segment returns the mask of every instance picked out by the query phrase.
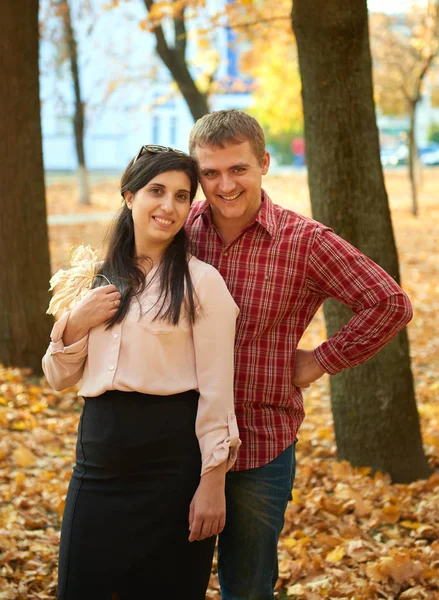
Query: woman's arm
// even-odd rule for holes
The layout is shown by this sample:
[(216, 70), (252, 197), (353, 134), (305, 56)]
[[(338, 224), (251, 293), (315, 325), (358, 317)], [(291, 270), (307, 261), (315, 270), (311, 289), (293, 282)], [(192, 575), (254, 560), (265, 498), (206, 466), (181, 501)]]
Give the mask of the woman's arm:
[(233, 388), (234, 368), (234, 344), (236, 320), (238, 310), (220, 274), (208, 265), (197, 284), (196, 290), (200, 304), (193, 330), (193, 336), (198, 384), (200, 393), (196, 423), (196, 432), (199, 440), (202, 459), (201, 481), (190, 506), (190, 541), (198, 540), (220, 533), (225, 523), (225, 473), (234, 463), (240, 443), (234, 410)]
[(72, 311), (64, 314), (54, 326), (51, 333), (51, 342), (42, 361), (43, 371), (50, 385), (58, 391), (74, 385), (81, 379), (88, 351), (88, 336), (90, 329), (103, 323), (113, 316), (116, 312), (120, 302), (120, 295), (114, 285), (107, 285), (90, 291), (77, 305)]
[(63, 315), (55, 324), (51, 333), (51, 341), (45, 355), (42, 360), (42, 368), (48, 382), (55, 390), (61, 391), (61, 390), (74, 385), (81, 379), (88, 350), (88, 334), (70, 344), (64, 344), (63, 336), (69, 320), (72, 313), (68, 312)]
[(199, 485), (190, 504), (189, 519), (189, 528), (190, 534), (188, 538), (190, 542), (204, 539), (213, 535), (218, 535), (224, 528), (226, 515), (225, 492), (225, 479), (227, 468), (227, 462), (225, 460), (208, 472), (201, 476)]

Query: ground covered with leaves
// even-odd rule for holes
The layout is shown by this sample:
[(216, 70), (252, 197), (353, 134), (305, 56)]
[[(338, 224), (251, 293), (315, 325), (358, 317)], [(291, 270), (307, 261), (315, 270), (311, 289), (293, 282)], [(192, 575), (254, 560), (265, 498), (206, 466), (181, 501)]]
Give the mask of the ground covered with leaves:
[[(279, 547), (280, 573), (277, 588), (279, 599), (317, 600), (322, 598), (369, 599), (439, 599), (439, 338), (436, 333), (439, 325), (439, 208), (436, 203), (438, 172), (431, 171), (426, 174), (419, 218), (410, 216), (405, 173), (395, 172), (386, 175), (400, 258), (403, 286), (412, 298), (416, 315), (409, 327), (413, 370), (425, 450), (432, 468), (431, 478), (406, 485), (393, 485), (388, 477), (336, 461), (327, 376), (305, 391), (306, 419), (300, 431), (297, 453), (298, 466), (293, 500), (289, 505)], [(74, 388), (57, 394), (44, 381), (24, 370), (0, 368), (0, 600), (55, 599), (58, 542), (65, 494), (70, 476), (81, 404)], [(97, 247), (107, 225), (88, 223), (80, 225), (50, 226), (53, 271), (67, 264), (67, 250), (73, 243), (89, 243)], [(266, 187), (274, 200), (306, 214), (310, 214), (304, 173), (267, 178)], [(53, 181), (48, 188), (49, 213), (75, 212), (74, 181)], [(106, 180), (93, 185), (93, 206), (81, 209), (82, 213), (117, 210), (118, 205), (117, 180)], [(305, 336), (302, 347), (312, 348), (324, 338), (324, 325), (321, 310)], [(215, 563), (207, 597), (220, 600)], [(168, 590), (163, 581), (163, 598), (184, 598), (184, 590)], [(169, 569), (178, 557), (169, 554)]]

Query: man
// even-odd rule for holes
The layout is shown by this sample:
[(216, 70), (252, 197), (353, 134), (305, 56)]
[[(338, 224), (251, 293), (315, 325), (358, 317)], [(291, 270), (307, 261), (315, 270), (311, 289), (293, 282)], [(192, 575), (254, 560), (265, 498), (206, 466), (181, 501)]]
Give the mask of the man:
[[(277, 545), (294, 479), (296, 435), (304, 416), (301, 388), (307, 387), (326, 373), (334, 374), (357, 365), (370, 358), (410, 321), (413, 314), (409, 300), (390, 275), (324, 225), (274, 204), (262, 188), (262, 176), (268, 172), (270, 159), (262, 130), (256, 120), (241, 111), (225, 110), (209, 114), (197, 121), (190, 134), (190, 151), (198, 164), (200, 181), (206, 200), (193, 205), (187, 222), (192, 254), (218, 268), (240, 309), (235, 344), (235, 408), (242, 444), (235, 467), (227, 474), (226, 491), (227, 510), (226, 525), (219, 538), (218, 570), (223, 600), (272, 600), (278, 574)], [(354, 314), (348, 325), (312, 351), (297, 350), (300, 338), (322, 302), (330, 296), (350, 306)]]

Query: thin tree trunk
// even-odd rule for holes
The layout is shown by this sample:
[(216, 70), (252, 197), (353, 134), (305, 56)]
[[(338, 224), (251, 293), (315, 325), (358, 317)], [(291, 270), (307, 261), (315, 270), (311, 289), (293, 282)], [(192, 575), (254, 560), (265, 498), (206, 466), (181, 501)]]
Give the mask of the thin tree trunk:
[(91, 205), (89, 190), (89, 186), (88, 173), (86, 166), (83, 164), (79, 165), (77, 173), (79, 193), (79, 203), (83, 205)]
[(439, 51), (439, 46), (437, 42), (439, 34), (439, 0), (428, 1), (427, 11), (429, 26), (433, 35), (431, 40), (427, 42), (427, 47), (422, 49), (423, 64), (418, 66), (417, 72), (418, 76), (414, 88), (410, 93), (407, 89), (403, 89), (406, 98), (408, 109), (410, 122), (409, 131), (409, 158), (409, 174), (411, 190), (411, 211), (414, 216), (418, 216), (419, 212), (418, 194), (422, 181), (422, 166), (420, 160), (417, 144), (416, 135), (416, 113), (418, 104), (421, 99), (421, 93), (424, 80), (434, 61)]
[[(305, 122), (306, 153), (313, 217), (329, 226), (379, 264), (398, 281), (399, 269), (388, 203), (380, 161), (378, 135), (374, 109), (366, 0), (298, 0), (294, 0), (292, 15), (293, 28), (297, 39)], [(429, 470), (423, 451), (411, 369), (407, 334), (405, 329), (375, 357), (365, 364), (331, 377), (331, 394), (338, 458), (347, 460), (356, 466), (369, 466), (374, 469), (390, 473), (394, 481), (405, 482), (428, 476)], [(328, 337), (341, 328), (353, 313), (335, 301), (328, 301), (324, 308)]]
[(0, 39), (0, 68), (3, 82), (0, 93), (0, 115), (2, 138), (0, 153), (1, 218), (0, 223), (0, 363), (10, 366), (31, 367), (37, 374), (41, 372), (41, 359), (48, 344), (51, 324), (51, 318), (45, 314), (50, 297), (48, 292), (50, 269), (46, 215), (38, 73), (38, 45), (39, 41), (38, 4), (35, 0), (15, 0), (15, 2), (0, 2), (0, 19), (3, 29)]
[(409, 108), (409, 116), (410, 122), (408, 136), (408, 150), (409, 148), (408, 160), (411, 196), (411, 212), (414, 216), (418, 216), (418, 182), (420, 166), (419, 164), (415, 128), (416, 103), (410, 103)]
[[(189, 70), (186, 57), (186, 42), (185, 9), (183, 8), (181, 12), (181, 16), (174, 18), (174, 45), (172, 46), (168, 43), (161, 25), (157, 25), (154, 30), (156, 41), (156, 51), (163, 62), (168, 69), (179, 89), (195, 121), (209, 112), (208, 99), (206, 94), (199, 90)], [(154, 4), (154, 0), (143, 0), (148, 11), (150, 11)]]
[(88, 176), (85, 158), (84, 141), (85, 120), (84, 117), (84, 104), (81, 97), (81, 93), (79, 73), (77, 45), (71, 19), (71, 13), (68, 0), (61, 0), (60, 11), (63, 23), (65, 41), (68, 51), (75, 101), (75, 111), (73, 121), (76, 151), (78, 163), (78, 169), (77, 173), (79, 192), (79, 203), (87, 205), (91, 204), (88, 182)]

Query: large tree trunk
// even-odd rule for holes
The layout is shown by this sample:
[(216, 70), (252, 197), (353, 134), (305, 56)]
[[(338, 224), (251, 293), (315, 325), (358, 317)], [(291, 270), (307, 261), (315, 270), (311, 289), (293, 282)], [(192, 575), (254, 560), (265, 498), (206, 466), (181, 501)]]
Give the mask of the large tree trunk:
[(68, 53), (68, 57), (70, 64), (75, 102), (75, 112), (73, 121), (76, 151), (78, 163), (78, 173), (79, 203), (87, 205), (91, 204), (88, 181), (88, 175), (85, 158), (84, 141), (84, 131), (85, 127), (84, 110), (84, 104), (81, 97), (77, 47), (76, 39), (71, 20), (71, 13), (68, 0), (60, 0), (59, 7), (64, 29), (64, 38)]
[[(156, 39), (156, 51), (163, 62), (168, 69), (179, 89), (195, 121), (209, 112), (208, 99), (206, 94), (199, 90), (189, 70), (186, 57), (186, 41), (185, 8), (182, 8), (180, 16), (175, 17), (173, 21), (174, 25), (174, 41), (173, 46), (169, 44), (165, 36), (162, 26), (159, 24), (155, 27), (154, 32)], [(154, 0), (143, 0), (148, 11), (151, 11), (154, 5)], [(179, 0), (173, 0), (175, 4)]]
[(38, 45), (39, 41), (38, 4), (35, 0), (15, 0), (15, 2), (0, 2), (0, 20), (3, 30), (0, 39), (0, 63), (3, 83), (0, 93), (0, 115), (2, 138), (0, 149), (0, 183), (1, 189), (0, 250), (1, 263), (0, 274), (0, 363), (10, 366), (30, 367), (37, 373), (41, 372), (41, 359), (49, 340), (51, 320), (45, 313), (50, 298), (48, 291), (50, 273), (42, 149), (38, 71)]
[[(370, 257), (399, 281), (399, 269), (387, 198), (380, 161), (378, 135), (374, 109), (366, 0), (294, 0), (292, 20), (298, 47), (305, 121), (306, 153), (313, 217), (327, 225)], [(407, 334), (405, 329), (375, 357), (363, 365), (331, 377), (331, 393), (338, 458), (347, 460), (356, 466), (370, 466), (374, 469), (390, 473), (394, 481), (405, 482), (428, 476), (429, 470), (423, 451), (411, 370)], [(333, 300), (324, 304), (328, 337), (343, 326), (351, 315), (350, 311)]]

